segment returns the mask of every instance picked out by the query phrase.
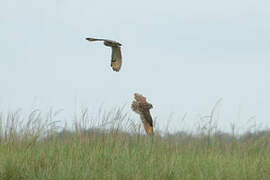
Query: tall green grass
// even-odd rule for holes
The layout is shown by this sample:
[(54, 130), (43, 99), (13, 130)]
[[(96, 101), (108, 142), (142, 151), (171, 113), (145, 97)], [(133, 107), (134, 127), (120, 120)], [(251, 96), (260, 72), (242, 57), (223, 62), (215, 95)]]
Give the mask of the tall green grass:
[(129, 113), (120, 108), (107, 112), (101, 110), (95, 116), (91, 116), (86, 110), (74, 118), (74, 124), (73, 128), (58, 127), (56, 119), (57, 113), (51, 112), (44, 114), (37, 110), (24, 117), (18, 112), (1, 115), (0, 162), (0, 179), (106, 179), (270, 179), (270, 136), (268, 131), (252, 133), (247, 133), (238, 137), (209, 129), (206, 133), (191, 134), (187, 132), (161, 135), (157, 132), (155, 136), (147, 136), (141, 133), (138, 125), (139, 119), (134, 120), (129, 117)]

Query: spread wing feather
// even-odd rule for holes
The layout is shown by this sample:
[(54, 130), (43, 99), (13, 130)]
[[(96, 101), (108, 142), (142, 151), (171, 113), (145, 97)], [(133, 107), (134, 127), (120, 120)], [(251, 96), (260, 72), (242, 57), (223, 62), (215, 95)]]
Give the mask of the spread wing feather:
[(104, 41), (104, 39), (100, 39), (92, 38), (86, 38), (86, 40), (91, 41)]
[(121, 49), (119, 46), (113, 46), (112, 49), (111, 64), (112, 69), (117, 72), (121, 69), (122, 64), (122, 60)]

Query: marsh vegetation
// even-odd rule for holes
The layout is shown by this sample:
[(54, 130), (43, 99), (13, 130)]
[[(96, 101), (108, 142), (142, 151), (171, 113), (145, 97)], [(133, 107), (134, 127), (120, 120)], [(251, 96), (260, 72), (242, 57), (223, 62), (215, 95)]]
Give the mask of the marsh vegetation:
[(101, 111), (94, 116), (90, 116), (87, 110), (74, 117), (72, 128), (58, 126), (57, 113), (52, 111), (45, 113), (36, 110), (23, 117), (19, 111), (1, 115), (0, 160), (0, 179), (106, 179), (239, 179), (270, 179), (270, 130), (248, 132), (238, 135), (231, 133), (225, 133), (214, 129), (210, 125), (196, 134), (184, 131), (172, 133), (156, 130), (154, 136), (146, 136), (138, 124), (141, 120), (129, 118), (129, 113), (120, 108), (115, 108), (109, 112)]

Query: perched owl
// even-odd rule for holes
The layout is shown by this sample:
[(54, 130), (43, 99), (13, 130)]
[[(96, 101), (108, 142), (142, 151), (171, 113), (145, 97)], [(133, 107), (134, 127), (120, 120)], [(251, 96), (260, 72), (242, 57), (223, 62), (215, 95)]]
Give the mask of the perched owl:
[(86, 39), (86, 40), (91, 41), (103, 41), (105, 46), (108, 46), (112, 48), (111, 62), (111, 66), (114, 71), (119, 72), (121, 68), (122, 64), (122, 59), (121, 50), (121, 46), (120, 48), (121, 44), (120, 43), (115, 41), (104, 39), (87, 38)]

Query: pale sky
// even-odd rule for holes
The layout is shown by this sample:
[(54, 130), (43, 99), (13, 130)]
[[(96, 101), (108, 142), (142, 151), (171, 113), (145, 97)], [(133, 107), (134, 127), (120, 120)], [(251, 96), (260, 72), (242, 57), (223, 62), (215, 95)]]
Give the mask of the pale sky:
[[(239, 128), (244, 127), (250, 118), (254, 116), (257, 123), (266, 127), (270, 125), (269, 117), (270, 99), (270, 0), (233, 0), (221, 1), (217, 0), (161, 1), (151, 0), (147, 1), (139, 0), (134, 1), (76, 0), (48, 0), (44, 1), (36, 0), (9, 0), (0, 2), (0, 107), (3, 111), (7, 111), (19, 108), (25, 109), (38, 108), (45, 110), (49, 108), (62, 109), (67, 121), (73, 112), (83, 107), (94, 109), (102, 104), (107, 108), (125, 105), (130, 106), (135, 92), (143, 94), (153, 104), (154, 108), (151, 112), (158, 122), (161, 128), (165, 127), (172, 112), (174, 117), (170, 123), (170, 129), (177, 130), (185, 126), (180, 120), (186, 113), (186, 123), (194, 125), (199, 121), (199, 116), (208, 115), (219, 98), (223, 99), (218, 109), (217, 118), (219, 127), (224, 130), (228, 129), (231, 122), (238, 124)], [(84, 37), (91, 37), (111, 39), (122, 43), (123, 66), (119, 73), (113, 72), (110, 66), (111, 49), (100, 43), (89, 43)], [(138, 116), (131, 112), (133, 116), (139, 120)]]

